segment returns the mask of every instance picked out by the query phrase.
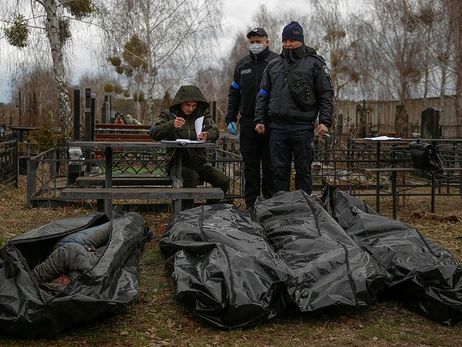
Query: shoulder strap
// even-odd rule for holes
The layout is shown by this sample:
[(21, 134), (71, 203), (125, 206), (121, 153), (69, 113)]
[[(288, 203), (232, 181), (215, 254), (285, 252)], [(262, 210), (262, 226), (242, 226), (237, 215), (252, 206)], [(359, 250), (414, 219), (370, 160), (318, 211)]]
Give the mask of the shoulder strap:
[(292, 68), (294, 67), (289, 66), (285, 57), (283, 57), (283, 62), (286, 70), (286, 74), (290, 71), (294, 71), (296, 70)]
[(283, 61), (285, 68), (286, 72), (285, 70), (285, 76), (287, 77), (288, 74), (291, 69), (288, 64), (285, 57), (283, 55)]
[(310, 53), (309, 55), (315, 58), (320, 61), (323, 65), (326, 65), (326, 60), (321, 56), (316, 54)]

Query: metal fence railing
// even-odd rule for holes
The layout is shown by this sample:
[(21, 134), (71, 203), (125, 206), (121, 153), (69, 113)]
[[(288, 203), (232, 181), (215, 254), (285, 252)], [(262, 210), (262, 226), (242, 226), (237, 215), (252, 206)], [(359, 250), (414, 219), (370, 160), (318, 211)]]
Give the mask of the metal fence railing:
[[(57, 201), (61, 190), (71, 185), (76, 180), (71, 177), (77, 166), (77, 176), (103, 175), (105, 171), (105, 163), (104, 152), (99, 148), (95, 147), (89, 152), (84, 152), (82, 158), (70, 160), (68, 147), (50, 149), (35, 156), (27, 159), (27, 207), (33, 207), (46, 202)], [(113, 174), (150, 174), (161, 176), (167, 176), (167, 160), (165, 149), (153, 150), (134, 149), (116, 150), (113, 156)], [(208, 157), (209, 162), (221, 170), (231, 179), (230, 186), (225, 198), (243, 198), (243, 189), (244, 183), (241, 174), (243, 172), (241, 155), (219, 149), (209, 150)]]
[(68, 151), (64, 148), (55, 147), (47, 150), (35, 156), (26, 158), (27, 176), (27, 196), (26, 207), (33, 207), (31, 203), (33, 200), (38, 201), (42, 201), (44, 200), (50, 203), (53, 200), (59, 198), (59, 191), (67, 186), (67, 182), (69, 167)]
[[(316, 154), (313, 166), (313, 191), (317, 193), (325, 182), (346, 190), (352, 195), (357, 197), (377, 195), (377, 188), (385, 195), (390, 194), (390, 175), (382, 174), (377, 183), (377, 175), (366, 171), (367, 168), (393, 167), (413, 167), (408, 146), (409, 140), (380, 142), (357, 140), (351, 140), (346, 148), (335, 148), (327, 141), (316, 144)], [(70, 160), (67, 147), (51, 149), (28, 159), (27, 168), (27, 207), (33, 207), (40, 201), (59, 200), (59, 191), (72, 183), (69, 172), (70, 163), (79, 165), (78, 175), (98, 175), (104, 173), (104, 152), (97, 148), (93, 149), (91, 153), (84, 153), (85, 158), (74, 161)], [(126, 152), (120, 151), (114, 155), (114, 173), (124, 173), (135, 174), (150, 173), (158, 175), (166, 175), (166, 160), (164, 148), (157, 151), (130, 150)], [(231, 151), (220, 148), (208, 151), (208, 160), (232, 179), (226, 198), (243, 198), (245, 181), (242, 159), (238, 149), (238, 143), (232, 142), (226, 144)], [(430, 195), (430, 189), (418, 189), (430, 187), (429, 177), (423, 173), (406, 173), (399, 174), (397, 194), (401, 196), (422, 195)], [(462, 168), (462, 140), (429, 140), (438, 148), (446, 167)], [(460, 171), (444, 172), (444, 176), (439, 177), (437, 191), (441, 195), (462, 195), (462, 179)]]
[[(391, 195), (390, 186), (392, 173), (378, 175), (364, 170), (370, 168), (412, 168), (413, 164), (408, 144), (416, 139), (407, 139), (396, 141), (370, 141), (362, 139), (349, 140), (347, 147), (343, 149), (332, 148), (327, 144), (317, 148), (315, 162), (313, 166), (313, 179), (318, 182), (324, 180), (334, 185), (341, 186), (357, 197), (362, 196), (377, 195), (377, 188), (385, 195)], [(431, 186), (430, 176), (423, 172), (401, 172), (397, 174), (397, 196), (423, 196), (430, 195), (430, 189), (423, 190), (418, 188), (426, 188)], [(433, 144), (437, 148), (446, 168), (462, 168), (462, 140), (429, 139), (425, 141)], [(447, 171), (438, 176), (438, 194), (462, 196), (462, 177), (459, 171)], [(381, 182), (376, 182), (378, 177)]]
[(13, 186), (18, 187), (18, 140), (7, 140), (0, 142), (0, 192), (9, 187)]

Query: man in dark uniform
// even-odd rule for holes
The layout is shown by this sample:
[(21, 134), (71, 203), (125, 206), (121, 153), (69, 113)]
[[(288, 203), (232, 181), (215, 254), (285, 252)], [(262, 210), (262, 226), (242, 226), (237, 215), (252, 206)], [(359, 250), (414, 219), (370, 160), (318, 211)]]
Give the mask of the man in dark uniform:
[[(240, 112), (240, 148), (244, 164), (245, 190), (245, 197), (247, 208), (253, 208), (256, 199), (260, 194), (260, 186), (264, 198), (270, 198), (274, 191), (274, 176), (269, 149), (269, 133), (259, 134), (255, 131), (254, 115), (256, 98), (264, 69), (271, 60), (279, 56), (275, 53), (270, 51), (268, 36), (265, 30), (261, 28), (255, 28), (247, 34), (250, 53), (237, 63), (234, 73), (234, 80), (229, 89), (227, 114), (226, 118), (229, 134), (237, 135), (236, 125), (238, 112)], [(261, 165), (262, 179), (260, 175), (260, 161)]]
[[(214, 122), (209, 112), (209, 104), (198, 87), (191, 85), (180, 86), (169, 108), (161, 112), (155, 123), (150, 130), (150, 135), (155, 141), (184, 139), (215, 142), (218, 138), (219, 134), (218, 128)], [(206, 159), (206, 150), (202, 148), (190, 148), (181, 151), (182, 155), (182, 169), (183, 187), (188, 188), (195, 188), (200, 180), (210, 183), (214, 187), (220, 187), (225, 194), (228, 191), (230, 179), (221, 171), (211, 165)], [(168, 165), (168, 169), (171, 176), (175, 173), (174, 162), (175, 150), (170, 149), (167, 154), (170, 158)], [(195, 128), (195, 123), (196, 119), (203, 116), (203, 123), (202, 132), (197, 134)], [(192, 207), (193, 200), (183, 200), (184, 205), (184, 209)], [(217, 200), (209, 200), (208, 203), (217, 203)]]
[[(315, 124), (317, 121), (317, 131), (320, 136), (327, 134), (332, 122), (334, 105), (333, 100), (333, 85), (324, 59), (312, 48), (305, 46), (304, 41), (303, 29), (298, 22), (292, 22), (284, 28), (282, 33), (283, 51), (279, 57), (269, 63), (262, 79), (261, 88), (257, 96), (255, 115), (256, 131), (261, 134), (271, 131), (270, 144), (270, 151), (275, 174), (274, 191), (290, 191), (290, 185), (292, 157), (294, 158), (295, 174), (295, 189), (303, 189), (307, 194), (312, 194), (312, 184), (311, 167), (314, 156), (314, 150), (313, 145)], [(295, 99), (289, 86), (287, 78), (287, 69), (284, 60), (291, 67), (300, 73), (307, 82), (315, 99), (314, 103), (307, 106), (301, 106), (299, 99)]]

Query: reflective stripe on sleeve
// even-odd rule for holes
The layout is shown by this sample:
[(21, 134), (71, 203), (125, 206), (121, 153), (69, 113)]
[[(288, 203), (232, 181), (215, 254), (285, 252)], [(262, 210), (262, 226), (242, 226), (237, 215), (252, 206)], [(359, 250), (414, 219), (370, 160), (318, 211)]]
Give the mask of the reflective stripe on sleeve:
[(231, 87), (236, 88), (234, 89), (240, 90), (240, 85), (234, 81), (233, 81), (231, 85)]

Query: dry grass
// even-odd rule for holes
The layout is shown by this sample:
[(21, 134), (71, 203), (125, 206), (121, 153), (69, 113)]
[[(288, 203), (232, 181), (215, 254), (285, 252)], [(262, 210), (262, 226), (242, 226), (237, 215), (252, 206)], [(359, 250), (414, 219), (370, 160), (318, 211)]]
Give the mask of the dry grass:
[[(0, 346), (192, 346), (372, 346), (460, 346), (462, 339), (462, 326), (451, 328), (439, 325), (409, 311), (392, 302), (381, 302), (369, 309), (343, 315), (305, 315), (289, 312), (284, 316), (253, 328), (228, 331), (211, 328), (203, 325), (183, 309), (182, 305), (175, 301), (171, 285), (164, 272), (164, 262), (159, 252), (157, 242), (152, 242), (147, 245), (141, 261), (142, 273), (140, 295), (124, 314), (105, 318), (63, 333), (57, 340), (39, 340), (21, 339), (0, 335)], [(461, 215), (462, 207), (461, 198), (437, 199), (437, 214), (428, 214), (428, 199), (406, 201), (406, 206), (399, 206), (399, 218), (451, 251), (462, 261), (462, 239), (455, 238), (462, 235)], [(56, 220), (93, 212), (79, 208), (25, 209), (25, 185), (22, 181), (19, 189), (11, 189), (0, 193), (0, 244), (15, 235)], [(168, 214), (144, 213), (144, 217), (157, 236), (161, 237), (160, 227), (170, 219)], [(391, 216), (390, 202), (384, 201), (382, 215)], [(375, 207), (373, 199), (367, 203)]]

